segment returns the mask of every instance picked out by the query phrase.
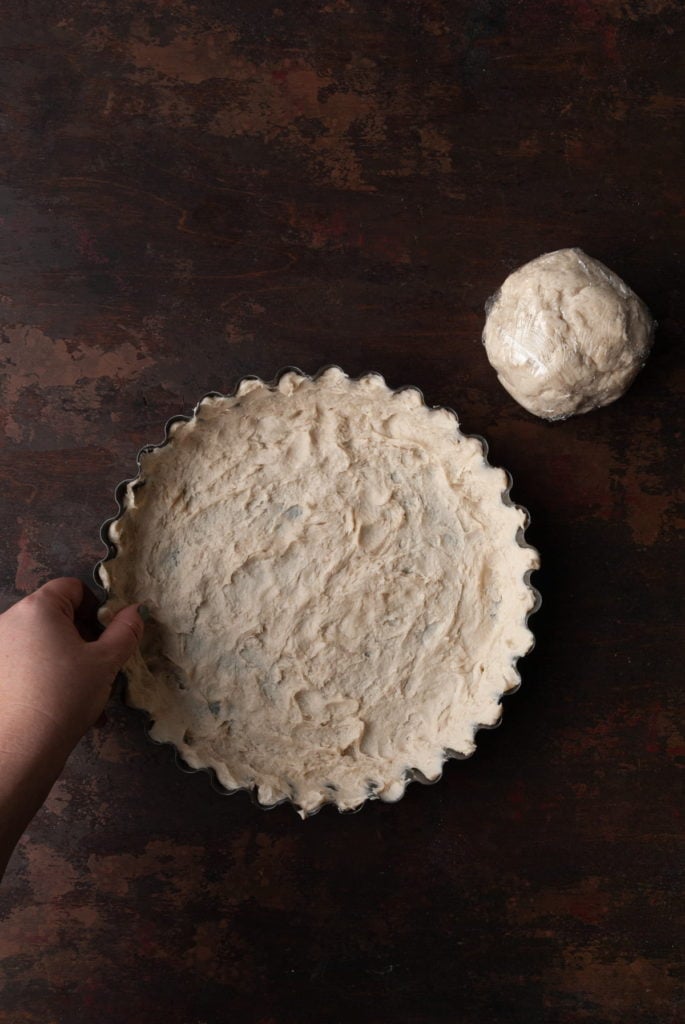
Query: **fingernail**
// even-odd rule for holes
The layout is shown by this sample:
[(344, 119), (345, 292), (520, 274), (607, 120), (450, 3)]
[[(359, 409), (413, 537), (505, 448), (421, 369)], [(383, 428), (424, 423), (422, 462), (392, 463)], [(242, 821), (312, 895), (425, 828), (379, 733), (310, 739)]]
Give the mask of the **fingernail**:
[(148, 620), (150, 616), (150, 610), (148, 606), (143, 604), (137, 606), (137, 611), (140, 617), (144, 622)]

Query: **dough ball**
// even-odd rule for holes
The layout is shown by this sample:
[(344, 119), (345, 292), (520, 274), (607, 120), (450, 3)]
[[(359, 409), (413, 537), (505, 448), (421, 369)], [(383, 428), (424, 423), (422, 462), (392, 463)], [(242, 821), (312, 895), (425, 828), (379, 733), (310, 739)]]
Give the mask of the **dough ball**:
[(504, 388), (528, 411), (547, 420), (559, 420), (609, 404), (625, 392), (645, 362), (653, 341), (654, 323), (644, 303), (614, 272), (576, 247), (546, 253), (513, 272), (486, 305), (487, 316), (483, 337), (488, 358)]

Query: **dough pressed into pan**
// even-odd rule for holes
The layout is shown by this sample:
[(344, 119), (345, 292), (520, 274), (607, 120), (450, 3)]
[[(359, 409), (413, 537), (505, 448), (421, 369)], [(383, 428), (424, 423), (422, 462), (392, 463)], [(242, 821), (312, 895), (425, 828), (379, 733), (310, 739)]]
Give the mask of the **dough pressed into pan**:
[(264, 806), (289, 798), (305, 815), (329, 801), (351, 810), (370, 797), (398, 800), (410, 778), (437, 779), (446, 756), (472, 753), (476, 728), (499, 721), (501, 695), (519, 684), (515, 661), (533, 645), (526, 619), (537, 599), (528, 577), (538, 563), (537, 553), (523, 542), (526, 512), (508, 501), (508, 476), (487, 463), (482, 441), (461, 434), (453, 412), (428, 408), (415, 388), (392, 392), (376, 373), (355, 381), (335, 367), (314, 378), (289, 371), (274, 385), (247, 378), (232, 396), (209, 396), (199, 403), (192, 418), (171, 426), (168, 443), (141, 452), (139, 477), (127, 484), (122, 513), (108, 528), (116, 553), (98, 568), (109, 597), (100, 613), (103, 622), (127, 602), (145, 601), (152, 610), (141, 648), (126, 665), (129, 703), (150, 713), (152, 738), (173, 743), (190, 767), (213, 769), (224, 788), (251, 788)]

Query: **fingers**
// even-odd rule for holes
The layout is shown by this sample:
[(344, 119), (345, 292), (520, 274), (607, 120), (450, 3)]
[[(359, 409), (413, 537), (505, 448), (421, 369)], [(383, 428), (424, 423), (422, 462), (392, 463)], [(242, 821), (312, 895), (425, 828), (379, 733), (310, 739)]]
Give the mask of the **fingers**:
[(61, 577), (49, 581), (35, 591), (32, 596), (46, 596), (53, 601), (67, 616), (73, 620), (75, 612), (82, 602), (86, 588), (80, 579), (73, 577)]
[(137, 605), (129, 605), (118, 612), (98, 639), (91, 646), (102, 655), (115, 669), (119, 669), (135, 652), (143, 636), (144, 626), (143, 620), (137, 610)]

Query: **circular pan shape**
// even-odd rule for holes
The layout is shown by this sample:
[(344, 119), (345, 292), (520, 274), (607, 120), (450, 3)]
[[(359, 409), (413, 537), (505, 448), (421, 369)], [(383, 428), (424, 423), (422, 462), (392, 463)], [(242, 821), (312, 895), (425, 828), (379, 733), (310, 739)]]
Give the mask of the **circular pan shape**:
[(97, 564), (95, 576), (109, 594), (99, 614), (104, 624), (124, 604), (145, 600), (152, 612), (140, 650), (126, 663), (127, 702), (151, 715), (151, 738), (172, 744), (189, 768), (212, 770), (224, 790), (251, 789), (264, 807), (289, 799), (305, 816), (330, 801), (343, 810), (357, 809), (368, 798), (399, 800), (409, 780), (437, 781), (446, 758), (470, 755), (476, 730), (499, 723), (502, 694), (518, 687), (517, 661), (534, 643), (526, 621), (540, 602), (529, 576), (538, 565), (538, 553), (524, 542), (527, 513), (509, 500), (509, 476), (488, 464), (483, 440), (462, 434), (453, 411), (427, 408), (417, 388), (390, 390), (378, 373), (352, 380), (335, 366), (311, 377), (291, 368), (271, 383), (244, 377), (232, 395), (209, 394), (197, 404), (192, 417), (169, 421), (165, 443), (140, 450), (138, 476), (118, 487), (119, 515), (102, 526), (110, 557)]
[(617, 400), (628, 388), (646, 360), (652, 345), (655, 325), (644, 303), (614, 272), (576, 247), (543, 254), (513, 272), (486, 305), (486, 321), (482, 337), (489, 360), (500, 382), (513, 398), (529, 412), (546, 420), (560, 420), (605, 406)]

